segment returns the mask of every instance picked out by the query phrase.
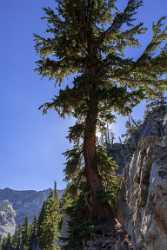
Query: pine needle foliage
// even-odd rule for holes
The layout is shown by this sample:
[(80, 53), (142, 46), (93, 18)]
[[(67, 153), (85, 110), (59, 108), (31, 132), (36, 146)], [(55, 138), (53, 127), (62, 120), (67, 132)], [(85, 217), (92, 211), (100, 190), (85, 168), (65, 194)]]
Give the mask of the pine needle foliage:
[(45, 250), (59, 250), (58, 242), (59, 232), (59, 225), (61, 220), (60, 211), (60, 206), (58, 197), (56, 193), (54, 192), (52, 192), (48, 198), (44, 203), (38, 220), (38, 237), (39, 245), (40, 249)]
[(35, 47), (40, 58), (37, 63), (37, 71), (41, 76), (46, 77), (54, 81), (58, 92), (51, 101), (41, 106), (44, 113), (49, 109), (55, 109), (61, 117), (72, 115), (76, 120), (76, 124), (70, 128), (68, 137), (70, 141), (74, 143), (74, 149), (66, 153), (67, 159), (66, 177), (69, 181), (78, 179), (74, 182), (79, 184), (80, 174), (85, 172), (86, 183), (90, 190), (97, 213), (103, 213), (104, 203), (100, 209), (96, 198), (101, 191), (104, 190), (102, 178), (99, 174), (97, 158), (100, 158), (97, 146), (96, 137), (96, 131), (104, 128), (105, 124), (113, 122), (114, 118), (114, 112), (125, 115), (129, 114), (134, 106), (144, 99), (156, 96), (159, 91), (164, 91), (167, 87), (167, 80), (166, 76), (167, 70), (167, 34), (166, 17), (162, 17), (152, 25), (152, 37), (150, 41), (139, 57), (135, 59), (131, 58), (126, 55), (126, 49), (130, 47), (136, 48), (140, 46), (140, 41), (139, 36), (144, 34), (146, 30), (143, 23), (136, 23), (135, 16), (138, 10), (143, 4), (143, 0), (128, 0), (126, 6), (123, 10), (119, 10), (115, 0), (57, 0), (53, 10), (49, 7), (44, 8), (45, 15), (43, 19), (47, 22), (46, 36), (35, 35)]
[(117, 163), (107, 154), (105, 147), (99, 146), (98, 145), (97, 152), (97, 160), (98, 164), (99, 174), (102, 180), (102, 183), (104, 188), (100, 195), (102, 200), (108, 202), (113, 209), (113, 211), (116, 209), (118, 193), (120, 189), (121, 183), (122, 178), (116, 174), (118, 167)]

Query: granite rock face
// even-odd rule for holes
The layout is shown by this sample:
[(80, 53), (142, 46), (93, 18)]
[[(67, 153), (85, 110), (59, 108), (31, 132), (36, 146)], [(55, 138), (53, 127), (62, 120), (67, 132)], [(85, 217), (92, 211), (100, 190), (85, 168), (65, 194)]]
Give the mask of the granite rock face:
[(15, 216), (16, 218), (16, 213), (12, 206), (12, 204), (8, 201), (6, 200), (0, 203), (0, 235), (3, 236), (7, 236), (9, 232), (12, 236), (14, 234), (16, 227)]
[(131, 159), (124, 169), (124, 179), (122, 189), (120, 193), (118, 215), (119, 220), (124, 226), (132, 240), (135, 250), (167, 250), (167, 111), (165, 107), (155, 110), (148, 115), (139, 130), (136, 142), (136, 149)]
[(35, 191), (31, 190), (23, 191), (19, 191), (13, 190), (9, 188), (5, 188), (0, 190), (0, 202), (7, 200), (11, 203), (16, 213), (16, 223), (19, 224), (23, 223), (25, 217), (27, 216), (30, 222), (32, 222), (33, 217), (38, 215), (41, 209), (43, 203), (47, 198), (51, 190), (50, 189), (42, 191)]

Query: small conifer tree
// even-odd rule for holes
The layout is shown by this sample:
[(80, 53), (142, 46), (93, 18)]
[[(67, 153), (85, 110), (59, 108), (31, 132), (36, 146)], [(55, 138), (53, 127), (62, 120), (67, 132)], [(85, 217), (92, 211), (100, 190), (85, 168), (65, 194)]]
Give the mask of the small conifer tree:
[(30, 250), (32, 249), (36, 249), (38, 246), (38, 222), (36, 217), (34, 217), (31, 227), (30, 234), (29, 246)]
[(29, 246), (29, 230), (28, 217), (25, 217), (24, 222), (21, 228), (22, 230), (21, 235), (22, 233), (22, 249), (24, 250), (28, 250)]
[(39, 247), (43, 250), (55, 250), (59, 249), (58, 245), (59, 229), (59, 224), (61, 219), (60, 214), (60, 208), (59, 199), (57, 194), (54, 189), (49, 196), (47, 200), (44, 203), (41, 212), (39, 216), (38, 223), (38, 233)]

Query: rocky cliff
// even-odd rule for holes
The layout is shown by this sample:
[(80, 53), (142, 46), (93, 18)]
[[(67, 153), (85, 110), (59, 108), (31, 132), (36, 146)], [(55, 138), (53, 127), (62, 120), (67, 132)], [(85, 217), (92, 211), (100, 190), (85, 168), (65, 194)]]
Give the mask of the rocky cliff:
[(138, 135), (133, 141), (136, 146), (135, 152), (134, 153), (124, 169), (124, 177), (123, 184), (119, 199), (118, 217), (120, 221), (124, 226), (132, 240), (134, 249), (139, 250), (167, 250), (167, 108), (162, 107), (156, 109), (148, 114), (144, 122), (140, 127), (138, 131)]
[(14, 234), (16, 227), (15, 216), (16, 218), (16, 213), (11, 204), (7, 200), (5, 201), (4, 199), (4, 201), (0, 203), (0, 235), (7, 236), (8, 232), (9, 233), (12, 235)]

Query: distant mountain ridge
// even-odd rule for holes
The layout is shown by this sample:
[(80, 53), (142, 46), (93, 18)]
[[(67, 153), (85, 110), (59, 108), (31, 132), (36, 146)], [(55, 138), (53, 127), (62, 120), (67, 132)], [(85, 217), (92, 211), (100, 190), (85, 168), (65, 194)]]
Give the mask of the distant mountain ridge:
[[(28, 190), (19, 191), (11, 189), (12, 188), (5, 188), (0, 190), (0, 235), (4, 234), (1, 232), (6, 230), (5, 229), (10, 232), (10, 229), (13, 225), (15, 220), (16, 225), (24, 223), (23, 222), (25, 217), (28, 217), (29, 222), (31, 223), (34, 217), (34, 216), (38, 216), (42, 207), (43, 203), (47, 198), (49, 194), (51, 191), (51, 189), (47, 189), (42, 191)], [(58, 191), (59, 196), (61, 197), (63, 193), (63, 191)], [(7, 208), (4, 209), (4, 203), (7, 204)], [(1, 230), (2, 227), (3, 230)], [(7, 219), (10, 218), (9, 220)]]

